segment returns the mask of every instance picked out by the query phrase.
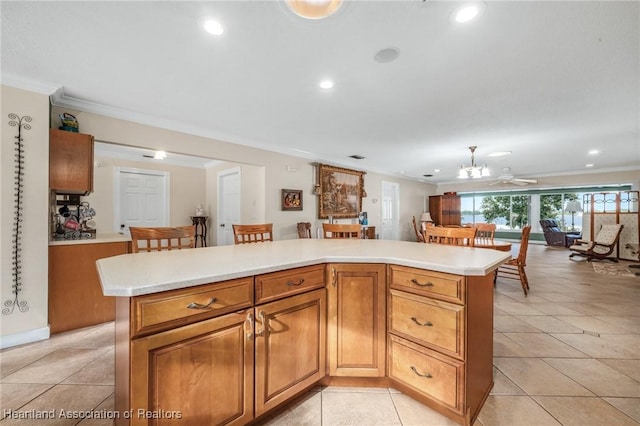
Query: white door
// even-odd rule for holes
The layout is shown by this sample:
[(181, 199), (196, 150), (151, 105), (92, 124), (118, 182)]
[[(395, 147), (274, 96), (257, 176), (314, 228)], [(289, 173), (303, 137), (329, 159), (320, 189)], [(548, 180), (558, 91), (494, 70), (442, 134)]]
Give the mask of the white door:
[(241, 178), (240, 167), (218, 172), (218, 221), (217, 246), (234, 244), (232, 224), (240, 224), (241, 216)]
[(399, 184), (395, 183), (382, 181), (381, 222), (380, 239), (393, 240), (399, 240)]
[(114, 197), (116, 201), (114, 208), (114, 227), (117, 232), (124, 232), (128, 234), (130, 226), (139, 227), (156, 227), (169, 226), (169, 176), (168, 172), (139, 169), (121, 168), (116, 168), (114, 176), (115, 180), (114, 189), (116, 193)]

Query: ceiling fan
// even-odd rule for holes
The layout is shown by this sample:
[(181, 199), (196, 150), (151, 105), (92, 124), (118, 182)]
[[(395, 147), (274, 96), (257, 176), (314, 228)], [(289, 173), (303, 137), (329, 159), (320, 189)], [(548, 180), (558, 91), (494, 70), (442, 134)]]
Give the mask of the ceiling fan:
[(532, 179), (516, 178), (512, 175), (501, 175), (495, 182), (488, 184), (491, 186), (499, 184), (511, 184), (520, 186), (524, 186), (530, 184), (534, 184), (538, 182), (537, 179)]

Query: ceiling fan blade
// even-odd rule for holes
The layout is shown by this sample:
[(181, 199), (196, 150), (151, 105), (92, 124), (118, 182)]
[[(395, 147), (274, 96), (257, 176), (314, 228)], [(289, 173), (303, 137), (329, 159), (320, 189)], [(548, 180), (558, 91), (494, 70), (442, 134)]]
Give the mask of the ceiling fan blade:
[(526, 184), (527, 183), (536, 183), (538, 182), (537, 179), (531, 179), (519, 178), (515, 178), (511, 180), (515, 182), (521, 182)]
[(490, 186), (498, 185), (499, 184), (504, 183), (506, 182), (502, 180), (498, 180), (488, 184)]
[(508, 182), (514, 185), (520, 186), (524, 186), (528, 185), (528, 182), (526, 182), (519, 180), (515, 180), (515, 179)]

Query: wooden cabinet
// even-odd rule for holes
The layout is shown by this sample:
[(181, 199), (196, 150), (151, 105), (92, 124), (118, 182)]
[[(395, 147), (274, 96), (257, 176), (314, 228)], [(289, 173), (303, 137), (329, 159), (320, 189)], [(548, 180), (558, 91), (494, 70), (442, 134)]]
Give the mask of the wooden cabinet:
[(461, 204), (460, 197), (456, 195), (438, 195), (436, 196), (429, 196), (429, 211), (432, 219), (436, 226), (461, 225)]
[(388, 318), (389, 340), (389, 376), (398, 385), (398, 389), (414, 397), (449, 417), (467, 425), (472, 425), (493, 385), (492, 363), (493, 359), (493, 286), (492, 275), (466, 277), (392, 265), (389, 268), (389, 313)]
[(328, 264), (327, 275), (330, 281), (327, 285), (328, 293), (328, 324), (327, 337), (329, 372), (330, 376), (367, 377), (384, 377), (386, 373), (385, 347), (386, 329), (385, 319), (386, 311), (385, 282), (386, 270), (385, 264)]
[[(326, 295), (323, 264), (216, 283), (117, 300), (116, 343), (116, 411), (133, 413), (132, 417), (119, 419), (117, 424), (205, 424), (210, 425), (245, 424), (290, 399), (322, 379), (326, 373)], [(254, 305), (254, 280), (255, 284), (255, 299), (266, 302)], [(165, 417), (149, 420), (154, 414)]]
[(284, 402), (317, 382), (325, 376), (326, 308), (326, 289), (319, 289), (255, 307), (255, 349), (256, 375), (255, 379), (256, 417)]
[(48, 320), (51, 334), (57, 333), (115, 320), (115, 298), (103, 295), (96, 268), (96, 260), (127, 253), (127, 242), (115, 242), (113, 243), (103, 243), (49, 246), (49, 275)]
[(49, 188), (60, 194), (74, 194), (87, 195), (93, 191), (93, 183), (94, 139), (92, 135), (71, 132), (54, 129), (50, 129), (49, 152)]

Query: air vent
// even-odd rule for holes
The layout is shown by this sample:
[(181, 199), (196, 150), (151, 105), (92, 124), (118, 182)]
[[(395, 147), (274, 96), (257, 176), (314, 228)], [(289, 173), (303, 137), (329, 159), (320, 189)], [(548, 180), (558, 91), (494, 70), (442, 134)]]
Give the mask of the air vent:
[(361, 160), (365, 158), (365, 157), (360, 155), (354, 154), (355, 155), (350, 155), (349, 157), (354, 159)]
[(423, 176), (428, 178), (429, 177), (433, 177), (433, 174), (424, 174)]
[(143, 154), (142, 156), (145, 158), (154, 158), (154, 157), (153, 155), (149, 155)]

